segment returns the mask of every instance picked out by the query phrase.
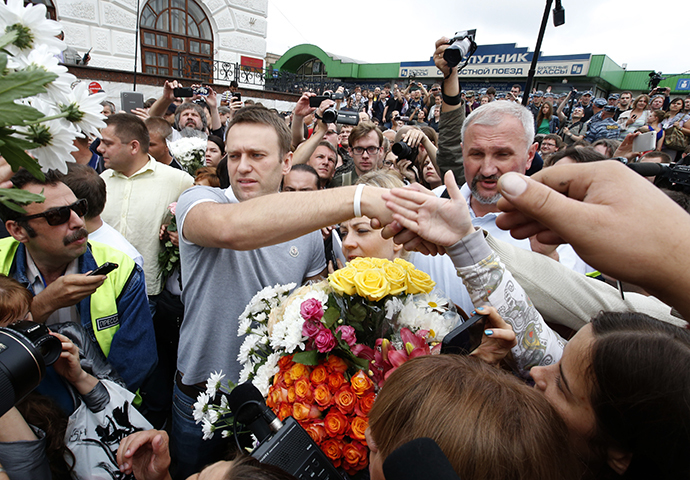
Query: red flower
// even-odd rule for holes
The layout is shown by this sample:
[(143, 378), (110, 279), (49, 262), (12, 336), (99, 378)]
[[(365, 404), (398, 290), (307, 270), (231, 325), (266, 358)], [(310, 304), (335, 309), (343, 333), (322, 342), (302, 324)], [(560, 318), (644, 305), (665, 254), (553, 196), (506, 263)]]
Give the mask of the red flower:
[(336, 409), (331, 409), (324, 419), (324, 425), (326, 430), (331, 437), (342, 435), (348, 430), (349, 423), (346, 417), (340, 412)]
[(347, 363), (341, 358), (336, 355), (330, 355), (326, 361), (326, 366), (333, 371), (343, 373), (347, 371), (348, 367)]
[(374, 385), (370, 378), (361, 370), (352, 377), (350, 382), (353, 392), (359, 397), (360, 397), (374, 390)]
[(343, 446), (342, 453), (343, 460), (342, 465), (346, 472), (351, 476), (368, 465), (368, 453), (367, 448), (357, 441), (355, 440), (350, 443)]
[(368, 415), (372, 408), (376, 397), (375, 393), (372, 392), (365, 395), (359, 399), (357, 404), (355, 408), (355, 413), (359, 416), (368, 416)]
[(320, 384), (325, 383), (328, 377), (328, 372), (326, 368), (322, 365), (317, 365), (313, 370), (310, 377), (311, 382), (315, 385), (319, 385)]
[(338, 468), (341, 466), (342, 452), (342, 441), (334, 438), (330, 438), (322, 442), (321, 448), (324, 453), (331, 461), (336, 468)]
[(334, 396), (334, 403), (340, 412), (347, 415), (353, 412), (356, 404), (357, 398), (351, 389), (347, 386), (343, 386)]
[(314, 342), (317, 348), (320, 353), (327, 353), (334, 349), (337, 344), (337, 340), (330, 329), (323, 327), (325, 328), (321, 328), (314, 338)]
[(300, 313), (303, 318), (307, 321), (313, 321), (320, 322), (321, 318), (323, 317), (324, 311), (322, 303), (316, 299), (312, 298), (304, 301), (300, 306)]
[(353, 438), (361, 441), (366, 444), (365, 439), (365, 432), (368, 427), (368, 418), (357, 416), (352, 419), (350, 426), (350, 430), (349, 435)]
[(323, 422), (316, 422), (303, 426), (307, 432), (311, 437), (316, 444), (320, 445), (328, 437), (327, 433), (323, 424)]
[(328, 407), (332, 404), (333, 396), (326, 384), (321, 384), (316, 387), (314, 391), (314, 399), (319, 406), (322, 410)]
[(343, 374), (339, 372), (336, 372), (329, 375), (327, 382), (331, 392), (337, 392), (340, 388), (345, 382), (345, 379)]

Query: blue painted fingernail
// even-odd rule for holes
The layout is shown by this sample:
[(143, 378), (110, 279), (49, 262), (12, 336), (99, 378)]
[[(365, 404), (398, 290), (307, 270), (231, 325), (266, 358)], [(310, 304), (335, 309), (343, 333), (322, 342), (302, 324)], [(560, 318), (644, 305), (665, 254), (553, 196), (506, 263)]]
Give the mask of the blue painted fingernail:
[(481, 307), (477, 307), (476, 310), (478, 311), (482, 311), (486, 308), (482, 306)]
[(493, 331), (493, 330), (488, 329), (484, 331), (484, 334), (487, 336), (492, 336), (494, 332)]
[(475, 315), (476, 314), (476, 310), (473, 310), (471, 313), (471, 315)]

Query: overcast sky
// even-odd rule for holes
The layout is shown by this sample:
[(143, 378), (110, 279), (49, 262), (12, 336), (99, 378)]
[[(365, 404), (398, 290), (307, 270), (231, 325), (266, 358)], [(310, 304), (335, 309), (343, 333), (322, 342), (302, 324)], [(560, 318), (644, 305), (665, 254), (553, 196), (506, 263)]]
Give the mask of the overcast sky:
[[(518, 47), (527, 47), (533, 52), (546, 1), (529, 0), (497, 0), (469, 1), (447, 0), (352, 0), (319, 2), (315, 0), (269, 0), (267, 50), (280, 56), (293, 46), (305, 43), (315, 44), (326, 51), (365, 62), (375, 63), (428, 60), (433, 53), (434, 41), (444, 35), (449, 37), (456, 31), (477, 28), (477, 44), (516, 43)], [(690, 16), (690, 0), (562, 0), (567, 23), (556, 28), (550, 17), (541, 49), (543, 55), (590, 54), (606, 54), (620, 66), (627, 63), (628, 70), (656, 70), (668, 74), (690, 72), (690, 32), (687, 27)]]

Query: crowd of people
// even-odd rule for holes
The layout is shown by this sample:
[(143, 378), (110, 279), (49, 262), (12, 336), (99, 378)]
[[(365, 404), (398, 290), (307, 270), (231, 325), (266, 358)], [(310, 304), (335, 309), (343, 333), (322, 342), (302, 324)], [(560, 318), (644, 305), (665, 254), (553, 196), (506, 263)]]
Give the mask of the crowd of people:
[[(371, 409), (367, 434), (372, 480), (396, 480), (386, 474), (386, 459), (412, 439), (431, 437), (462, 479), (688, 478), (690, 441), (690, 343), (687, 275), (681, 251), (690, 222), (685, 186), (659, 178), (652, 184), (623, 164), (685, 162), (690, 149), (677, 140), (690, 135), (690, 98), (670, 98), (670, 90), (657, 88), (633, 100), (631, 91), (594, 99), (592, 94), (533, 92), (524, 108), (518, 84), (506, 93), (461, 91), (457, 67), (450, 68), (442, 56), (449, 39), (438, 40), (433, 59), (445, 79), (429, 87), (417, 82), (346, 92), (342, 87), (314, 101), (316, 93), (305, 92), (287, 115), (241, 99), (236, 83), (226, 92), (192, 90), (192, 97), (175, 97), (178, 81), (165, 81), (161, 96), (126, 114), (104, 101), (105, 126), (97, 139), (77, 140), (67, 174), (49, 171), (43, 180), (0, 164), (1, 184), (44, 195), (45, 202), (27, 204), (22, 211), (1, 203), (0, 212), (6, 231), (0, 242), (0, 327), (26, 319), (47, 325), (62, 343), (62, 354), (35, 392), (0, 417), (0, 478), (90, 478), (89, 471), (142, 480), (246, 478), (289, 479), (294, 477), (241, 454), (227, 462), (231, 441), (219, 435), (205, 441), (193, 407), (211, 372), (222, 371), (234, 383), (240, 377), (238, 319), (252, 297), (265, 286), (320, 279), (357, 257), (405, 259), (428, 274), (462, 311), (488, 317), (481, 345), (470, 356), (432, 355), (409, 360), (388, 378)], [(205, 164), (193, 169), (169, 145), (189, 137), (206, 141)], [(77, 419), (90, 414), (107, 416), (112, 426), (88, 441), (78, 441)], [(180, 268), (167, 273), (160, 259), (167, 242), (179, 248)], [(635, 138), (655, 131), (654, 149), (635, 151)], [(108, 274), (88, 275), (107, 261), (118, 266)]]

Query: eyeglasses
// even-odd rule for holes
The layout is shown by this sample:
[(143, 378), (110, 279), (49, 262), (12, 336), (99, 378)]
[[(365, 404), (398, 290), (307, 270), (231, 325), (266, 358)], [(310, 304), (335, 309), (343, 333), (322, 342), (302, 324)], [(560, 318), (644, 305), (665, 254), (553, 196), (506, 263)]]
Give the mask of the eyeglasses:
[(358, 156), (361, 156), (365, 151), (371, 156), (375, 155), (378, 152), (380, 148), (381, 147), (371, 146), (366, 148), (360, 147), (353, 147), (353, 153)]
[(55, 226), (65, 224), (70, 218), (72, 210), (80, 217), (82, 217), (86, 214), (88, 207), (88, 203), (86, 199), (78, 199), (74, 204), (49, 209), (41, 213), (21, 217), (16, 221), (26, 221), (37, 218), (45, 218), (47, 222), (50, 226)]

